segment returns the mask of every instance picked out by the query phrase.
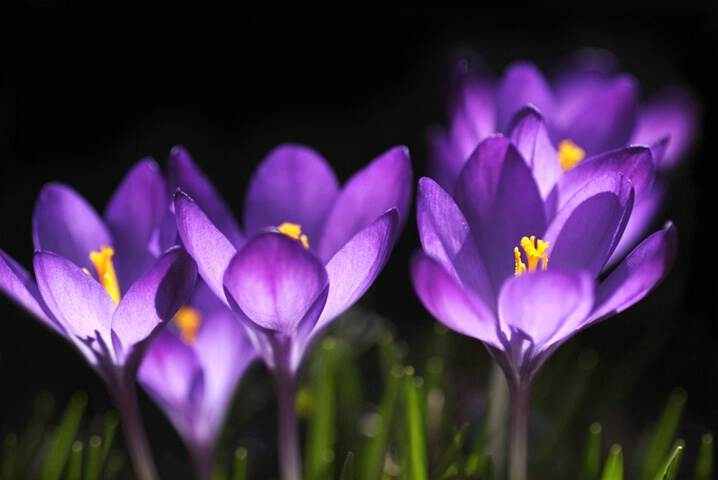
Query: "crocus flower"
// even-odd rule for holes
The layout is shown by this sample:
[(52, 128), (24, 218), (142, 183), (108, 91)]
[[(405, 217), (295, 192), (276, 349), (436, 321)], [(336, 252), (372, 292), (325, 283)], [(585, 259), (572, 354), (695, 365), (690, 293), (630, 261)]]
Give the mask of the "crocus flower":
[(199, 281), (189, 302), (176, 316), (174, 321), (161, 331), (150, 347), (140, 368), (138, 378), (143, 387), (167, 415), (183, 439), (194, 462), (196, 480), (211, 478), (215, 446), (234, 393), (243, 375), (257, 355), (243, 328), (237, 321), (231, 311), (209, 291), (204, 283)]
[(638, 82), (634, 77), (621, 71), (617, 61), (609, 52), (593, 49), (581, 49), (562, 61), (556, 75), (549, 80), (531, 62), (519, 61), (511, 64), (497, 80), (476, 55), (467, 54), (453, 68), (448, 105), (449, 128), (434, 127), (429, 136), (429, 174), (447, 191), (452, 191), (463, 166), (480, 141), (495, 133), (508, 134), (515, 114), (529, 104), (538, 110), (545, 120), (553, 148), (559, 153), (561, 170), (568, 170), (585, 158), (630, 145), (644, 145), (650, 147), (656, 171), (653, 187), (637, 195), (631, 219), (611, 264), (622, 257), (643, 237), (659, 211), (672, 172), (690, 148), (697, 131), (698, 105), (690, 92), (675, 85), (666, 87), (645, 102), (641, 100)]
[(195, 263), (183, 248), (174, 247), (156, 255), (150, 254), (149, 247), (156, 223), (167, 207), (164, 183), (156, 181), (156, 167), (151, 161), (141, 161), (131, 171), (110, 200), (103, 220), (83, 197), (68, 186), (56, 183), (45, 186), (40, 193), (33, 215), (34, 277), (5, 253), (0, 251), (0, 289), (45, 324), (71, 341), (106, 382), (121, 415), (129, 449), (139, 477), (147, 480), (156, 476), (137, 408), (134, 384), (137, 370), (150, 341), (170, 318), (182, 307), (192, 290), (197, 274)]
[[(279, 405), (279, 426), (280, 465), (285, 479), (300, 478), (301, 470), (294, 407), (297, 371), (308, 348), (328, 325), (362, 296), (382, 269), (405, 222), (411, 199), (412, 177), (408, 152), (403, 146), (389, 150), (352, 177), (342, 188), (327, 162), (314, 150), (300, 145), (282, 145), (273, 150), (257, 168), (248, 186), (244, 208), (244, 231), (240, 234), (235, 222), (226, 217), (221, 203), (213, 199), (207, 212), (182, 191), (177, 194), (175, 206), (179, 232), (184, 245), (197, 262), (200, 274), (217, 296), (231, 308), (248, 333), (259, 354), (274, 374)], [(184, 151), (178, 151), (174, 163), (177, 170), (190, 176), (196, 168)], [(200, 196), (211, 197), (209, 189), (201, 189)]]
[(428, 311), (449, 328), (482, 341), (507, 377), (512, 401), (512, 427), (510, 479), (525, 479), (527, 414), (531, 386), (541, 366), (555, 349), (577, 332), (624, 310), (643, 298), (662, 279), (673, 262), (676, 245), (676, 230), (671, 224), (647, 238), (604, 278), (599, 277), (621, 238), (639, 189), (649, 187), (654, 171), (649, 148), (631, 147), (589, 158), (556, 180), (547, 169), (536, 168), (556, 156), (541, 124), (531, 115), (513, 122), (518, 126), (511, 130), (517, 144), (500, 135), (487, 138), (471, 153), (450, 194), (431, 178), (420, 179), (417, 197), (417, 217), (422, 249), (412, 257), (411, 270), (415, 290)]

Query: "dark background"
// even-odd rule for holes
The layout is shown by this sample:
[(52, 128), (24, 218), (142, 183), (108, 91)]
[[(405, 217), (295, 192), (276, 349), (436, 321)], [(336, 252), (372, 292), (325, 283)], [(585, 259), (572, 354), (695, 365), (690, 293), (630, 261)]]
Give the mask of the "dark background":
[[(306, 2), (301, 8), (277, 2), (225, 12), (184, 5), (159, 8), (147, 4), (104, 11), (49, 0), (3, 4), (0, 8), (0, 247), (29, 269), (32, 254), (31, 211), (42, 184), (57, 180), (74, 186), (101, 212), (114, 188), (136, 160), (151, 155), (162, 167), (173, 144), (184, 144), (239, 216), (244, 190), (254, 166), (277, 144), (288, 141), (310, 145), (326, 157), (342, 180), (375, 157), (398, 143), (409, 147), (417, 180), (426, 170), (425, 130), (433, 123), (445, 123), (445, 88), (451, 51), (459, 46), (475, 49), (498, 74), (514, 59), (532, 60), (547, 72), (564, 55), (582, 46), (601, 47), (615, 52), (625, 70), (638, 76), (644, 100), (668, 83), (679, 83), (693, 90), (702, 105), (701, 134), (676, 179), (664, 218), (672, 218), (679, 229), (680, 249), (675, 269), (657, 291), (630, 311), (582, 333), (564, 347), (567, 355), (585, 347), (597, 352), (600, 366), (593, 401), (605, 411), (622, 406), (626, 421), (641, 425), (655, 418), (672, 388), (682, 386), (689, 395), (683, 424), (688, 437), (718, 428), (718, 284), (716, 280), (715, 177), (711, 174), (716, 157), (716, 67), (718, 63), (718, 12), (715, 1), (683, 1), (667, 7), (651, 2), (587, 2), (581, 7), (565, 2), (523, 3), (453, 2), (369, 6), (347, 1), (340, 6)], [(78, 388), (90, 393), (90, 410), (99, 412), (110, 405), (102, 382), (69, 345), (4, 298), (0, 298), (0, 433), (21, 429), (36, 394), (48, 390), (64, 401)], [(411, 346), (432, 333), (433, 322), (413, 294), (407, 271), (409, 254), (419, 245), (413, 216), (387, 267), (371, 290), (371, 306), (397, 326), (398, 335)], [(164, 437), (174, 435), (158, 411), (142, 396), (144, 412), (152, 420), (151, 442), (161, 451)], [(489, 358), (478, 342), (456, 339), (468, 358)], [(167, 444), (181, 449), (173, 436)], [(621, 382), (621, 396), (611, 392)]]

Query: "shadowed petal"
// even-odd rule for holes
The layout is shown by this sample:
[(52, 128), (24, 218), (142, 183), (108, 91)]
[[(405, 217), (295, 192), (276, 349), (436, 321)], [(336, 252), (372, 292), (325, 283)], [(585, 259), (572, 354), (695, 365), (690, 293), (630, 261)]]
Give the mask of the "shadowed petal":
[(508, 132), (511, 121), (516, 112), (528, 104), (535, 106), (547, 118), (551, 118), (555, 107), (555, 100), (550, 85), (536, 66), (527, 62), (516, 62), (509, 66), (504, 73), (498, 87), (497, 96), (497, 132)]
[[(240, 316), (245, 316), (255, 324), (263, 329), (294, 337), (302, 322), (315, 324), (321, 310), (317, 311), (314, 305), (326, 292), (328, 284), (327, 272), (316, 256), (303, 246), (300, 242), (278, 233), (270, 232), (255, 236), (231, 261), (224, 276), (224, 283), (227, 294), (231, 296), (235, 304), (231, 307), (240, 309)], [(312, 318), (304, 318), (309, 315), (317, 315)]]
[(506, 277), (513, 275), (514, 269), (513, 248), (518, 245), (523, 236), (535, 235), (545, 231), (546, 223), (543, 202), (530, 170), (516, 149), (507, 138), (498, 136), (484, 140), (472, 155), (462, 171), (454, 197), (469, 223), (472, 235), (476, 241), (493, 285), (494, 291), (498, 291)]
[(114, 263), (121, 291), (125, 290), (151, 266), (155, 259), (149, 249), (152, 235), (168, 207), (168, 199), (164, 179), (156, 163), (150, 159), (144, 159), (137, 163), (125, 177), (112, 196), (105, 211), (105, 218), (113, 239), (115, 252)]
[(184, 147), (180, 146), (174, 146), (171, 151), (168, 161), (168, 177), (170, 192), (174, 192), (179, 189), (186, 193), (202, 210), (222, 234), (227, 237), (236, 248), (240, 248), (244, 242), (244, 238), (232, 213), (208, 177), (198, 167)]
[(668, 87), (661, 91), (640, 109), (636, 126), (631, 141), (633, 143), (651, 145), (667, 135), (670, 139), (664, 156), (658, 164), (658, 168), (671, 169), (680, 160), (690, 147), (698, 130), (699, 109), (696, 101), (689, 92), (677, 87)]
[(404, 147), (395, 147), (378, 157), (352, 177), (343, 188), (330, 212), (321, 237), (321, 243), (318, 250), (322, 259), (326, 262), (347, 242), (356, 234), (391, 208), (396, 208), (399, 218), (399, 230), (406, 223), (412, 196), (413, 180), (408, 149)]
[(549, 242), (548, 256), (550, 268), (556, 267), (564, 269), (585, 269), (596, 278), (603, 269), (618, 243), (628, 221), (633, 204), (634, 196), (631, 182), (619, 173), (610, 173), (595, 179), (574, 195), (558, 213), (542, 239)]
[(551, 190), (563, 174), (563, 170), (561, 166), (556, 148), (551, 141), (548, 131), (542, 116), (534, 107), (528, 106), (518, 111), (512, 120), (510, 131), (511, 140), (531, 169), (542, 196), (546, 198)]
[(190, 295), (196, 279), (197, 271), (196, 264), (185, 250), (179, 247), (175, 247), (161, 256), (147, 273), (134, 283), (121, 300), (113, 316), (111, 326), (122, 346), (122, 353), (126, 359), (133, 354), (136, 345), (148, 339), (158, 327), (171, 318), (184, 304)]
[(245, 232), (248, 238), (261, 231), (278, 226), (285, 222), (300, 224), (304, 234), (308, 236), (310, 244), (318, 240), (327, 215), (334, 202), (339, 190), (338, 180), (328, 164), (317, 152), (310, 148), (302, 145), (285, 144), (274, 148), (259, 165), (250, 182), (244, 204), (244, 218)]
[(63, 326), (73, 341), (91, 339), (96, 338), (99, 334), (107, 344), (110, 338), (110, 328), (112, 316), (115, 310), (116, 306), (109, 293), (94, 278), (87, 274), (69, 260), (54, 253), (37, 251), (34, 258), (34, 269), (36, 276), (39, 290), (48, 308)]
[(676, 228), (672, 223), (668, 223), (665, 228), (650, 236), (632, 252), (616, 268), (597, 288), (596, 295), (596, 308), (584, 326), (590, 325), (624, 310), (636, 303), (648, 294), (666, 275), (674, 263), (677, 246), (677, 237)]
[(411, 265), (411, 275), (415, 290), (427, 310), (438, 320), (449, 328), (463, 334), (480, 340), (498, 349), (502, 349), (502, 343), (498, 335), (498, 324), (492, 312), (481, 300), (466, 289), (436, 261), (422, 252), (417, 252), (412, 256)]
[(195, 259), (199, 273), (218, 298), (226, 303), (222, 281), (226, 269), (236, 252), (235, 248), (227, 238), (219, 231), (199, 207), (183, 192), (176, 192), (175, 197), (175, 208), (177, 220), (177, 227), (184, 246), (191, 256)]
[(56, 253), (64, 257), (79, 266), (94, 271), (94, 266), (89, 258), (90, 251), (99, 251), (102, 246), (113, 246), (113, 242), (103, 221), (89, 203), (75, 191), (66, 185), (53, 183), (45, 186), (42, 190), (36, 203), (33, 215), (33, 241), (36, 249)]
[(528, 360), (524, 355), (535, 357), (554, 343), (563, 341), (577, 331), (581, 322), (587, 318), (593, 305), (593, 279), (585, 272), (566, 272), (554, 269), (548, 271), (524, 274), (507, 281), (499, 294), (498, 309), (501, 328), (509, 339), (513, 356), (524, 361)]

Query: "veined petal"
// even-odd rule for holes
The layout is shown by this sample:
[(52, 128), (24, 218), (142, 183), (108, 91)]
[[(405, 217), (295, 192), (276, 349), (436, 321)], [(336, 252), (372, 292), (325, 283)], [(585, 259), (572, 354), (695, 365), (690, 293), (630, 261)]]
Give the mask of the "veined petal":
[(618, 243), (628, 221), (633, 204), (634, 196), (631, 182), (621, 174), (613, 172), (596, 178), (575, 194), (558, 213), (548, 228), (542, 240), (549, 241), (548, 255), (550, 268), (555, 267), (568, 270), (583, 269), (588, 271), (596, 278), (603, 269)]
[(565, 203), (579, 190), (594, 179), (609, 172), (617, 172), (630, 179), (638, 199), (650, 189), (654, 181), (655, 169), (649, 148), (641, 146), (632, 146), (585, 159), (573, 168), (564, 173), (551, 196), (549, 203), (555, 205), (557, 209), (561, 209)]
[[(240, 317), (244, 316), (260, 328), (270, 332), (275, 332), (292, 337), (296, 335), (301, 323), (308, 322), (313, 326), (318, 318), (325, 301), (328, 284), (327, 272), (317, 257), (297, 241), (279, 233), (269, 232), (256, 236), (245, 245), (231, 261), (224, 276), (224, 285), (228, 296), (231, 296), (233, 310), (239, 310)], [(316, 301), (322, 301), (319, 309), (315, 308)]]
[(490, 308), (463, 286), (435, 260), (422, 252), (417, 252), (412, 256), (411, 265), (411, 275), (415, 290), (426, 309), (438, 320), (449, 328), (460, 333), (480, 340), (495, 348), (503, 350), (503, 344), (500, 338), (497, 321)]
[(555, 101), (553, 93), (549, 84), (538, 68), (533, 64), (526, 62), (516, 62), (509, 66), (504, 73), (499, 83), (497, 94), (497, 124), (499, 132), (508, 132), (511, 121), (516, 112), (528, 104), (535, 106), (546, 118), (551, 118), (555, 107)]
[(150, 338), (158, 327), (171, 318), (184, 304), (191, 294), (197, 275), (196, 264), (182, 247), (173, 247), (161, 256), (155, 263), (123, 296), (113, 316), (111, 327), (122, 346), (122, 355), (126, 359), (131, 355), (141, 353), (142, 349), (136, 351), (136, 346)]
[(513, 143), (531, 168), (542, 197), (546, 198), (551, 190), (563, 174), (563, 172), (556, 148), (551, 141), (548, 131), (542, 116), (533, 106), (527, 106), (517, 112), (512, 120), (510, 128), (510, 136)]
[(65, 335), (65, 330), (62, 326), (47, 309), (36, 284), (28, 272), (13, 259), (0, 249), (0, 291), (4, 292), (11, 299), (16, 302), (34, 316), (40, 320), (46, 325), (60, 334)]
[(568, 338), (576, 332), (581, 324), (589, 315), (594, 301), (594, 289), (593, 280), (587, 272), (576, 271), (568, 272), (555, 269), (522, 275), (513, 278), (505, 283), (499, 295), (498, 302), (499, 321), (511, 347), (511, 356), (517, 366), (539, 356), (542, 351)]
[(645, 297), (666, 275), (674, 263), (677, 246), (677, 235), (675, 226), (669, 222), (663, 229), (650, 236), (643, 242), (620, 263), (597, 288), (596, 295), (596, 307), (587, 321), (586, 325), (595, 323), (603, 319), (621, 312)]
[(150, 159), (144, 159), (137, 163), (125, 177), (112, 196), (105, 211), (105, 220), (114, 240), (115, 258), (114, 264), (121, 290), (125, 290), (151, 266), (155, 259), (150, 250), (150, 242), (157, 226), (164, 215), (169, 205), (164, 179), (156, 163)]
[(456, 180), (469, 154), (463, 155), (447, 136), (448, 132), (442, 127), (437, 125), (433, 125), (427, 129), (426, 135), (428, 147), (427, 158), (427, 163), (428, 175), (446, 190), (452, 192), (454, 191)]
[(483, 261), (476, 247), (467, 222), (463, 214), (450, 196), (430, 178), (424, 177), (419, 182), (417, 197), (417, 220), (420, 239), (424, 252), (439, 262), (446, 271), (456, 276), (466, 286), (470, 288), (486, 302), (492, 305), (493, 290)]
[(74, 190), (64, 184), (52, 183), (45, 186), (41, 191), (34, 210), (32, 223), (34, 244), (36, 249), (59, 254), (80, 267), (94, 271), (94, 266), (89, 258), (90, 251), (99, 251), (102, 246), (114, 246), (111, 237), (103, 221), (89, 203)]
[(633, 132), (631, 143), (651, 145), (665, 136), (670, 138), (665, 155), (658, 165), (658, 169), (670, 169), (678, 162), (691, 146), (699, 127), (698, 123), (699, 111), (697, 102), (689, 92), (677, 87), (668, 87), (661, 91), (651, 99), (640, 109), (636, 127)]
[(227, 303), (224, 292), (223, 281), (224, 273), (232, 258), (236, 253), (236, 249), (231, 243), (217, 228), (194, 202), (184, 193), (180, 191), (175, 194), (175, 208), (177, 219), (177, 227), (184, 246), (188, 252), (196, 262), (199, 273), (218, 298)]
[(347, 242), (356, 234), (390, 209), (396, 208), (399, 218), (399, 230), (403, 227), (407, 218), (412, 197), (413, 179), (408, 149), (404, 147), (395, 147), (381, 155), (353, 176), (346, 184), (340, 193), (327, 219), (321, 238), (321, 242), (318, 250), (321, 258), (326, 262)]
[(476, 241), (494, 289), (497, 292), (506, 278), (513, 275), (515, 266), (512, 252), (523, 236), (545, 231), (546, 221), (543, 202), (528, 165), (507, 138), (499, 136), (489, 138), (480, 144), (463, 169), (458, 182), (454, 198), (469, 223), (472, 234)]
[(106, 344), (110, 345), (110, 332), (111, 320), (116, 306), (110, 295), (100, 283), (69, 260), (54, 253), (37, 251), (34, 258), (34, 268), (39, 290), (45, 303), (54, 316), (63, 326), (72, 340), (76, 343), (101, 337)]
[(201, 171), (183, 146), (174, 146), (171, 151), (168, 161), (168, 179), (171, 193), (179, 189), (186, 193), (202, 210), (217, 228), (236, 248), (240, 248), (244, 241), (244, 237), (241, 232), (233, 214), (212, 183), (202, 170)]
[(329, 293), (323, 312), (314, 329), (316, 331), (321, 329), (351, 306), (366, 292), (378, 275), (390, 254), (392, 246), (392, 240), (399, 223), (398, 214), (395, 209), (391, 209), (357, 234), (338, 251), (326, 265), (326, 269), (329, 281)]
[(325, 159), (314, 150), (302, 145), (285, 144), (277, 147), (268, 154), (256, 170), (250, 182), (245, 199), (244, 210), (245, 234), (250, 237), (257, 233), (280, 225), (287, 222), (301, 225), (303, 233), (307, 235), (311, 243), (318, 240), (327, 215), (339, 192), (338, 180)]

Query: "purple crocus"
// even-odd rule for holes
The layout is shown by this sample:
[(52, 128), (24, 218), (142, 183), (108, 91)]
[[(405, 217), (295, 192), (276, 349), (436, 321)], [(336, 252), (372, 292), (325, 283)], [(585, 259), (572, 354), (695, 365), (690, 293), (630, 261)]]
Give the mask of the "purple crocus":
[(161, 331), (150, 347), (140, 368), (138, 378), (143, 387), (167, 415), (185, 442), (194, 464), (195, 479), (211, 479), (215, 446), (234, 393), (243, 375), (257, 356), (242, 326), (238, 323), (229, 309), (200, 281), (197, 285), (190, 301), (175, 317), (174, 321)]
[[(217, 296), (231, 308), (248, 333), (259, 354), (275, 376), (279, 406), (279, 434), (280, 464), (284, 479), (302, 478), (294, 403), (298, 368), (308, 349), (331, 322), (361, 297), (381, 271), (405, 222), (412, 195), (412, 174), (407, 149), (399, 146), (384, 153), (355, 175), (342, 187), (326, 161), (315, 150), (299, 145), (283, 145), (274, 149), (257, 168), (249, 184), (244, 205), (244, 233), (225, 213), (224, 203), (212, 198), (211, 189), (199, 189), (197, 193), (208, 206), (206, 210), (183, 192), (177, 193), (175, 206), (179, 231), (184, 245), (197, 262), (200, 274)], [(185, 151), (177, 150), (173, 164), (178, 177), (190, 177), (196, 168)]]
[(559, 346), (577, 332), (622, 311), (641, 299), (662, 280), (673, 262), (676, 248), (676, 229), (670, 223), (646, 239), (604, 278), (599, 277), (622, 237), (638, 191), (649, 187), (654, 173), (651, 151), (646, 147), (630, 147), (588, 158), (557, 180), (551, 169), (540, 168), (556, 156), (538, 116), (528, 115), (514, 119), (511, 140), (498, 134), (480, 142), (459, 174), (451, 194), (430, 178), (420, 179), (417, 197), (417, 217), (422, 249), (412, 257), (411, 270), (415, 290), (428, 311), (449, 328), (482, 341), (507, 377), (512, 402), (512, 427), (510, 479), (526, 479), (526, 435), (529, 395), (536, 375), (543, 363)]
[(631, 219), (611, 263), (621, 258), (642, 238), (656, 217), (669, 182), (669, 176), (691, 147), (697, 131), (698, 105), (690, 92), (678, 86), (667, 86), (645, 102), (641, 100), (638, 82), (634, 77), (621, 71), (617, 60), (608, 52), (595, 49), (582, 49), (567, 57), (559, 66), (557, 74), (548, 80), (534, 64), (524, 61), (513, 62), (497, 79), (475, 54), (465, 55), (453, 68), (448, 105), (448, 128), (434, 127), (429, 136), (429, 173), (446, 191), (452, 191), (463, 166), (480, 141), (495, 133), (509, 134), (512, 120), (517, 112), (531, 104), (545, 120), (552, 148), (557, 152), (561, 169), (567, 171), (585, 158), (630, 145), (644, 145), (650, 147), (656, 171), (653, 187), (637, 195)]
[(153, 254), (150, 247), (156, 223), (167, 207), (165, 186), (161, 178), (157, 182), (157, 168), (153, 162), (146, 160), (138, 163), (126, 177), (109, 202), (103, 220), (83, 197), (68, 186), (56, 183), (49, 184), (42, 189), (33, 214), (34, 276), (0, 250), (0, 289), (46, 325), (72, 342), (104, 379), (122, 417), (128, 446), (138, 477), (145, 479), (155, 478), (156, 474), (137, 407), (134, 382), (137, 370), (151, 340), (165, 324), (182, 306), (191, 293), (197, 275), (196, 264), (183, 248), (177, 247)]

